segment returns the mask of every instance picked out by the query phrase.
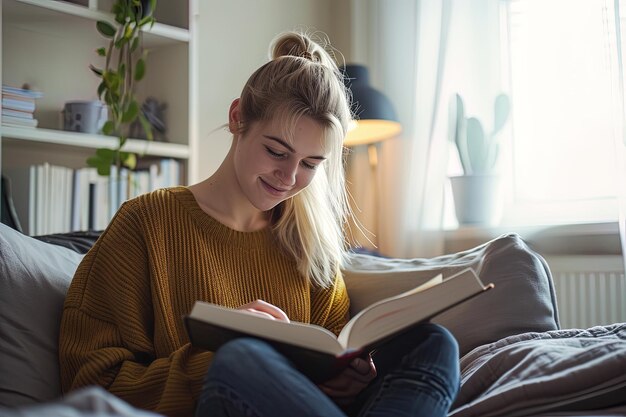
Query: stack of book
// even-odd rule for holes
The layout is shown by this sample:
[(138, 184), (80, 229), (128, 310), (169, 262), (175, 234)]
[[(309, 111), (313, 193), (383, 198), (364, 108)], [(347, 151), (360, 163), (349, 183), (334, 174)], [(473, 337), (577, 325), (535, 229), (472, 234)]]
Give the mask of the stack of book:
[(8, 168), (2, 172), (11, 183), (12, 202), (24, 233), (31, 235), (40, 235), (73, 231), (104, 230), (123, 202), (130, 198), (161, 188), (180, 185), (182, 167), (181, 162), (173, 159), (145, 161), (144, 167), (133, 171), (122, 168), (118, 176), (117, 169), (113, 169), (110, 177), (99, 176), (95, 168), (87, 167), (76, 169), (53, 165), (49, 163)]
[(2, 125), (26, 127), (37, 127), (38, 121), (34, 118), (35, 104), (36, 99), (40, 98), (44, 95), (40, 92), (22, 88), (18, 88), (2, 85)]

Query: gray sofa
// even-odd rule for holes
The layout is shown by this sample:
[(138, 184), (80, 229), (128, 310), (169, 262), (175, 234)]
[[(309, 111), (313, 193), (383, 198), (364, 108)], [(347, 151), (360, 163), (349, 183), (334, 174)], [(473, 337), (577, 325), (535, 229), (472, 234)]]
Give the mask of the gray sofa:
[[(485, 283), (494, 282), (495, 288), (490, 293), (454, 308), (433, 320), (450, 329), (459, 342), (461, 355), (462, 387), (451, 414), (455, 416), (499, 416), (547, 415), (589, 416), (626, 415), (626, 324), (619, 323), (588, 329), (559, 329), (555, 292), (549, 269), (542, 257), (530, 249), (518, 235), (509, 233), (468, 251), (427, 259), (390, 259), (359, 254), (352, 255), (344, 273), (353, 313), (377, 300), (409, 289), (441, 272), (445, 277), (467, 267), (473, 267)], [(138, 410), (96, 386), (61, 397), (57, 351), (57, 333), (65, 294), (82, 254), (64, 246), (63, 236), (43, 241), (29, 237), (0, 224), (0, 416), (149, 416), (154, 414)], [(592, 347), (595, 355), (594, 362), (587, 355), (580, 361), (581, 352)]]

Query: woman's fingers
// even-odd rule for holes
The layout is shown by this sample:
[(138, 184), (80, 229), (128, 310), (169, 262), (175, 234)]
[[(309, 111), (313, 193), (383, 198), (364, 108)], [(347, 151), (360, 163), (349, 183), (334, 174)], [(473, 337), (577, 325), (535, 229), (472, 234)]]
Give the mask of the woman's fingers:
[(369, 377), (371, 379), (376, 376), (376, 370), (373, 361), (370, 355), (366, 358), (357, 358), (351, 361), (350, 368), (354, 370), (358, 373), (365, 376)]
[(244, 311), (249, 312), (262, 317), (266, 319), (272, 320), (276, 320), (277, 319), (273, 316), (265, 312), (258, 310), (250, 308), (246, 309), (241, 309)]
[(278, 307), (262, 300), (256, 300), (239, 307), (238, 309), (245, 310), (262, 316), (268, 318), (287, 322), (291, 322), (285, 312)]
[(366, 358), (357, 358), (352, 361), (349, 367), (345, 369), (337, 376), (331, 380), (327, 381), (319, 386), (324, 393), (333, 398), (350, 398), (356, 395), (364, 389), (376, 376), (376, 369), (370, 356)]

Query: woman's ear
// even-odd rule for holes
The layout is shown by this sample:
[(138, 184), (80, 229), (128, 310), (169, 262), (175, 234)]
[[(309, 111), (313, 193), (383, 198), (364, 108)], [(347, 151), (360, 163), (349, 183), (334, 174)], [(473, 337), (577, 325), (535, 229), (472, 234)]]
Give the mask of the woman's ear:
[(229, 131), (234, 134), (239, 132), (239, 130), (241, 123), (240, 112), (239, 107), (240, 99), (236, 98), (231, 104), (229, 110)]

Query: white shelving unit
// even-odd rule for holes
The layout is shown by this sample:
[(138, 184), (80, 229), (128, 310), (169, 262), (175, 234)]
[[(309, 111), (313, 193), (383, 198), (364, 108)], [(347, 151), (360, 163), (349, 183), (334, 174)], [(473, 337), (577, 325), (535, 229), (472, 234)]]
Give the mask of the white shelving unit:
[[(4, 140), (3, 144), (9, 146), (14, 141), (25, 141), (32, 142), (35, 147), (37, 142), (47, 144), (62, 145), (58, 147), (61, 152), (61, 146), (90, 149), (91, 150), (103, 147), (113, 148), (117, 145), (118, 139), (114, 137), (58, 130), (39, 128), (34, 129), (8, 126), (3, 126), (2, 133)], [(179, 144), (133, 139), (129, 139), (125, 145), (124, 150), (142, 155), (161, 157), (167, 157), (185, 160), (189, 158), (189, 146), (184, 144)]]
[[(0, 82), (19, 88), (26, 82), (32, 88), (43, 92), (44, 97), (37, 100), (35, 115), (40, 124), (35, 129), (0, 125), (0, 168), (3, 172), (9, 169), (47, 162), (75, 169), (84, 167), (86, 159), (98, 148), (115, 146), (118, 138), (101, 135), (62, 131), (61, 112), (66, 101), (96, 99), (99, 80), (89, 69), (89, 65), (103, 66), (103, 59), (96, 54), (96, 49), (107, 45), (107, 40), (96, 31), (96, 21), (101, 20), (113, 21), (113, 15), (109, 12), (113, 0), (0, 0), (1, 32), (1, 57)], [(167, 141), (152, 141), (129, 139), (124, 149), (145, 158), (175, 158), (184, 164), (183, 182), (187, 183), (194, 180), (197, 123), (194, 119), (198, 113), (193, 84), (197, 78), (197, 68), (193, 37), (193, 20), (197, 11), (196, 0), (159, 0), (155, 15), (157, 22), (152, 28), (144, 32), (144, 45), (149, 51), (145, 78), (138, 86), (138, 98), (142, 101), (149, 96), (166, 105)]]

